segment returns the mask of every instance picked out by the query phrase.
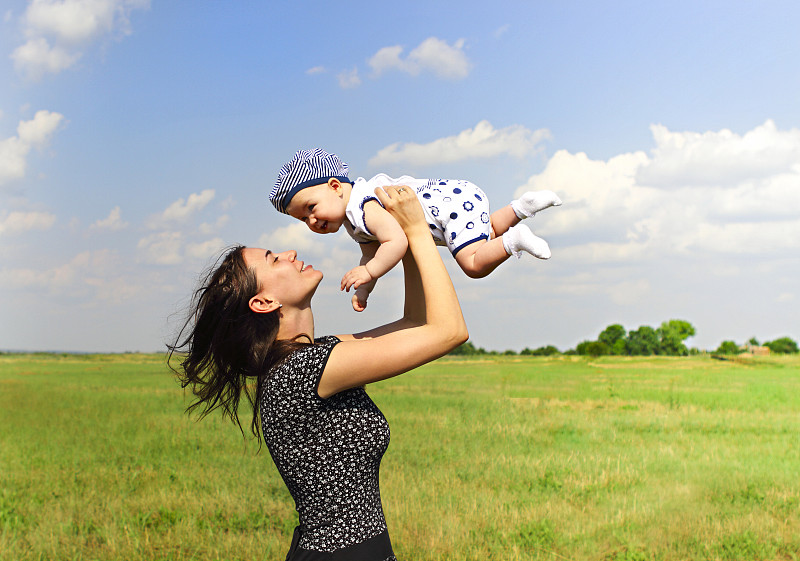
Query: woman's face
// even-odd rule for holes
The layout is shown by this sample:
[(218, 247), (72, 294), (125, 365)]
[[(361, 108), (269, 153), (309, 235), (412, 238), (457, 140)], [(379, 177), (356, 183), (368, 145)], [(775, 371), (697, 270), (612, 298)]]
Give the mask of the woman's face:
[(297, 253), (293, 250), (277, 253), (268, 250), (255, 248), (245, 248), (242, 252), (245, 263), (255, 272), (260, 288), (260, 295), (277, 305), (301, 306), (309, 304), (312, 297), (323, 276), (321, 272), (316, 270), (310, 265), (305, 265), (303, 261), (297, 260)]

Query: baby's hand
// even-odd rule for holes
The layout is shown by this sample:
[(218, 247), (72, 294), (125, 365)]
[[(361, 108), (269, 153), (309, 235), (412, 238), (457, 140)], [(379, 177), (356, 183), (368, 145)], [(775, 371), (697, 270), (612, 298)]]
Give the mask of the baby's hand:
[(356, 290), (352, 298), (352, 305), (354, 310), (358, 312), (364, 311), (367, 306), (367, 299), (369, 295), (369, 291), (367, 285), (363, 285)]
[(357, 289), (362, 285), (367, 283), (373, 280), (365, 265), (361, 265), (346, 273), (341, 282), (341, 290), (349, 291), (351, 287)]

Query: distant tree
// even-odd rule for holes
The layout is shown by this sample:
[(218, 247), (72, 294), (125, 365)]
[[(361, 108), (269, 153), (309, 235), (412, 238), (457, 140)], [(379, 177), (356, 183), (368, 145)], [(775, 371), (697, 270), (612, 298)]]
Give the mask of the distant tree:
[(719, 346), (715, 352), (721, 354), (726, 354), (726, 355), (739, 353), (739, 346), (734, 341), (728, 340), (724, 340)]
[(622, 338), (615, 341), (610, 350), (610, 354), (619, 356), (628, 354), (627, 349), (627, 344), (625, 338)]
[(521, 355), (538, 356), (550, 356), (562, 353), (553, 345), (546, 345), (533, 350), (527, 347), (520, 352)]
[(631, 330), (626, 339), (626, 349), (628, 354), (638, 356), (649, 356), (658, 353), (660, 343), (658, 334), (656, 330), (649, 326), (644, 325), (635, 330)]
[(551, 356), (560, 354), (560, 351), (555, 346), (551, 345), (546, 345), (548, 346), (543, 346), (536, 349), (533, 353), (536, 356)]
[(747, 342), (749, 345), (754, 346), (760, 346), (760, 344), (756, 338), (757, 337), (751, 337)]
[(695, 335), (695, 329), (692, 324), (684, 320), (670, 320), (667, 322), (663, 322), (657, 331), (660, 339), (659, 354), (674, 356), (683, 356), (688, 355), (688, 349), (682, 342), (689, 337)]
[(483, 354), (486, 352), (482, 349), (477, 349), (471, 341), (468, 341), (457, 347), (448, 354), (455, 355), (468, 355)]
[(765, 341), (764, 346), (768, 347), (772, 353), (782, 354), (797, 353), (798, 351), (798, 346), (797, 342), (788, 337), (783, 337), (766, 343)]
[(605, 343), (598, 341), (585, 341), (578, 344), (576, 348), (577, 354), (587, 356), (601, 356), (610, 354), (610, 348)]
[(517, 355), (516, 351), (509, 349), (505, 351), (504, 352), (503, 354), (508, 356), (513, 355)]
[[(625, 328), (619, 324), (614, 324), (605, 328), (598, 337), (598, 341), (605, 344), (610, 350), (611, 354), (624, 354), (624, 340), (626, 333)], [(613, 352), (621, 347), (615, 347), (616, 343), (623, 339), (622, 352)]]

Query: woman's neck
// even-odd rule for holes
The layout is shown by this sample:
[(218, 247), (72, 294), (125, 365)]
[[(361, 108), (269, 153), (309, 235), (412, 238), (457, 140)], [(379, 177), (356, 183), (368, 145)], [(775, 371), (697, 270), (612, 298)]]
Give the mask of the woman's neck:
[(294, 339), (299, 335), (307, 335), (314, 341), (314, 323), (312, 310), (310, 305), (302, 308), (280, 309), (280, 325), (277, 336), (277, 340), (290, 340)]

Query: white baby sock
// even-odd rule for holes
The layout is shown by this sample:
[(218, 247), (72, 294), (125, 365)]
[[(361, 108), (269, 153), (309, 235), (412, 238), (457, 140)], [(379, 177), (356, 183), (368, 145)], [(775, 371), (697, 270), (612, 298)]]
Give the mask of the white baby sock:
[(505, 251), (509, 254), (521, 258), (521, 251), (525, 251), (540, 259), (549, 259), (551, 256), (551, 251), (546, 241), (538, 237), (524, 224), (518, 224), (505, 232), (502, 236), (502, 240)]
[(510, 204), (515, 213), (520, 220), (533, 216), (537, 212), (553, 206), (560, 206), (562, 203), (561, 199), (553, 192), (549, 190), (543, 190), (539, 191), (530, 191), (525, 193), (518, 199), (513, 200)]

